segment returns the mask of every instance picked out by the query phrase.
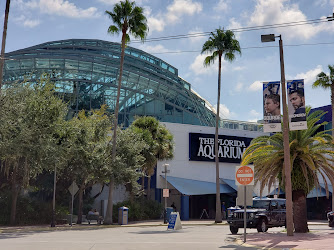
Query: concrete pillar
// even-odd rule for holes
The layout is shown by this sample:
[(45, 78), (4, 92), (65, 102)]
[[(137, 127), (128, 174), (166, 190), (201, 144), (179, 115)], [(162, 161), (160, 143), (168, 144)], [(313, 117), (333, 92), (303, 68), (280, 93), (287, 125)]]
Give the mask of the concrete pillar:
[(183, 195), (181, 195), (181, 220), (189, 220), (189, 196)]

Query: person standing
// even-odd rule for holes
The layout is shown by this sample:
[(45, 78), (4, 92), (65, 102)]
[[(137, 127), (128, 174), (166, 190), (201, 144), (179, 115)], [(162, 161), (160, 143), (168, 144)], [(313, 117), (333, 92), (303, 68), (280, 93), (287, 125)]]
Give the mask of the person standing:
[(226, 209), (225, 202), (222, 202), (222, 210), (221, 208), (222, 214), (222, 219), (226, 219)]

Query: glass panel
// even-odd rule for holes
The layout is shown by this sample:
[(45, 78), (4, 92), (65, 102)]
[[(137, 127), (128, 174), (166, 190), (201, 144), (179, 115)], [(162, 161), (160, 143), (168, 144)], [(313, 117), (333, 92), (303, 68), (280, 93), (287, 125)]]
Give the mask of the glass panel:
[(103, 73), (103, 75), (106, 71), (106, 66), (101, 64), (94, 63), (93, 66), (93, 71), (97, 73)]
[[(23, 59), (19, 61), (21, 62), (20, 63), (21, 69), (28, 69), (32, 70), (34, 65), (34, 63), (32, 59)], [(6, 63), (7, 65), (7, 62)]]
[(163, 69), (167, 69), (168, 65), (162, 62), (161, 65), (161, 66)]
[(91, 71), (92, 69), (92, 63), (90, 62), (79, 62), (79, 70)]
[(73, 60), (65, 59), (65, 68), (68, 69), (78, 69), (78, 61)]

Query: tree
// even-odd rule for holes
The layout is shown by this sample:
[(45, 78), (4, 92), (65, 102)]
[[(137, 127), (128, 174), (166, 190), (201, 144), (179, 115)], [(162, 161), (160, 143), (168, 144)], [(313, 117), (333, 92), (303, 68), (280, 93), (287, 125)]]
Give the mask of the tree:
[[(331, 99), (332, 119), (332, 129), (334, 128), (334, 65), (328, 65), (329, 71), (329, 75), (323, 72), (319, 73), (316, 80), (313, 84), (312, 87), (315, 88), (320, 87), (326, 89), (330, 89), (331, 93)], [(334, 187), (333, 185), (332, 194), (332, 212), (334, 209)], [(332, 134), (332, 135), (334, 139), (334, 130), (332, 130)]]
[[(124, 130), (119, 129), (117, 139), (117, 153), (115, 159), (108, 157), (109, 162), (103, 172), (109, 174), (105, 176), (113, 176), (115, 183), (121, 185), (125, 185), (129, 184), (134, 190), (138, 190), (139, 186), (137, 182), (141, 175), (140, 171), (144, 163), (145, 159), (141, 152), (147, 150), (148, 146), (135, 132), (128, 128)], [(112, 145), (109, 144), (109, 154), (111, 157), (112, 149)]]
[(104, 105), (98, 110), (92, 110), (88, 116), (84, 110), (78, 112), (78, 116), (69, 121), (69, 133), (68, 157), (66, 173), (73, 177), (74, 181), (77, 183), (79, 188), (78, 193), (78, 219), (77, 223), (81, 225), (83, 212), (83, 192), (88, 188), (99, 182), (101, 182), (105, 175), (103, 170), (107, 164), (106, 156), (107, 154), (108, 143), (110, 138), (108, 135), (111, 125), (110, 120), (106, 113), (106, 106)]
[(5, 47), (7, 32), (8, 19), (10, 6), (10, 0), (6, 0), (6, 5), (4, 21), (4, 25), (2, 39), (1, 53), (0, 64), (0, 92), (1, 92), (3, 77), (3, 71), (4, 63), (5, 57), (4, 59), (5, 51)]
[[(117, 127), (118, 123), (119, 102), (120, 98), (120, 92), (122, 79), (124, 59), (125, 51), (125, 47), (126, 43), (130, 41), (130, 38), (128, 32), (136, 38), (140, 38), (142, 41), (145, 39), (148, 29), (147, 22), (146, 18), (143, 13), (143, 8), (135, 6), (135, 2), (131, 2), (127, 0), (122, 1), (114, 6), (113, 11), (104, 11), (111, 19), (114, 25), (110, 25), (108, 29), (108, 33), (112, 34), (122, 34), (121, 45), (121, 52), (120, 67), (118, 81), (117, 95), (115, 109), (114, 111), (115, 117), (113, 129), (112, 158), (115, 158), (116, 154)], [(112, 211), (113, 205), (112, 201), (113, 183), (112, 177), (110, 180), (108, 201), (106, 217), (104, 221), (105, 224), (112, 224)]]
[[(158, 122), (157, 118), (144, 116), (136, 118), (131, 127), (135, 132), (137, 134), (145, 141), (148, 146), (147, 150), (143, 150), (143, 154), (145, 158), (145, 163), (142, 171), (147, 173), (148, 179), (148, 183), (147, 194), (148, 200), (150, 197), (150, 181), (151, 177), (154, 173), (155, 168), (158, 160), (167, 160), (173, 158), (174, 144), (173, 139), (173, 135), (169, 132), (167, 128)], [(143, 180), (145, 177), (143, 175)]]
[(2, 108), (0, 110), (0, 156), (3, 163), (1, 169), (6, 175), (12, 186), (12, 202), (10, 223), (15, 225), (16, 205), (18, 196), (21, 189), (28, 186), (30, 179), (45, 170), (49, 170), (49, 166), (54, 164), (45, 164), (52, 162), (58, 155), (56, 144), (57, 141), (54, 136), (57, 130), (61, 130), (62, 123), (67, 113), (66, 104), (61, 101), (55, 94), (53, 85), (48, 83), (47, 79), (42, 77), (41, 81), (33, 84), (27, 83), (20, 84), (11, 87), (2, 92), (0, 96), (0, 104)]
[[(334, 145), (332, 142), (332, 136), (325, 131), (317, 132), (320, 127), (326, 123), (317, 124), (325, 113), (318, 111), (311, 113), (309, 106), (306, 110), (307, 115), (307, 130), (289, 131), (290, 154), (292, 170), (291, 175), (293, 206), (293, 217), (295, 232), (303, 233), (308, 232), (306, 198), (308, 193), (315, 187), (319, 188), (319, 175), (324, 179), (328, 196), (328, 190), (326, 176), (334, 185), (334, 166), (333, 168)], [(269, 190), (278, 178), (280, 188), (284, 189), (285, 185), (284, 168), (284, 156), (283, 137), (282, 133), (277, 133), (271, 136), (261, 136), (252, 140), (251, 144), (245, 151), (243, 155), (242, 165), (248, 164), (253, 162), (255, 169), (255, 183), (260, 182), (260, 187), (261, 193), (267, 184)]]
[(220, 102), (221, 80), (221, 73), (222, 57), (224, 54), (224, 59), (231, 62), (235, 59), (235, 53), (239, 53), (241, 56), (241, 51), (239, 43), (235, 38), (234, 33), (229, 30), (224, 31), (224, 29), (218, 28), (215, 32), (211, 32), (209, 40), (204, 43), (201, 53), (211, 53), (204, 59), (204, 66), (210, 66), (218, 58), (219, 62), (218, 67), (218, 86), (217, 109), (216, 115), (215, 138), (215, 153), (216, 175), (216, 210), (215, 223), (221, 223), (222, 221), (220, 195), (219, 170), (218, 144), (218, 132), (219, 122)]

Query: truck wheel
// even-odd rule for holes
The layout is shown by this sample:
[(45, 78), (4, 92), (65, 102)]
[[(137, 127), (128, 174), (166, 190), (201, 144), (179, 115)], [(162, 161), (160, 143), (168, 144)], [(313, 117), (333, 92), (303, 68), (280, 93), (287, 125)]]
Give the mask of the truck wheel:
[(230, 226), (230, 230), (232, 234), (237, 234), (238, 232), (238, 227)]
[(266, 220), (263, 218), (261, 220), (260, 218), (259, 224), (257, 226), (257, 231), (260, 232), (267, 232), (268, 228)]

